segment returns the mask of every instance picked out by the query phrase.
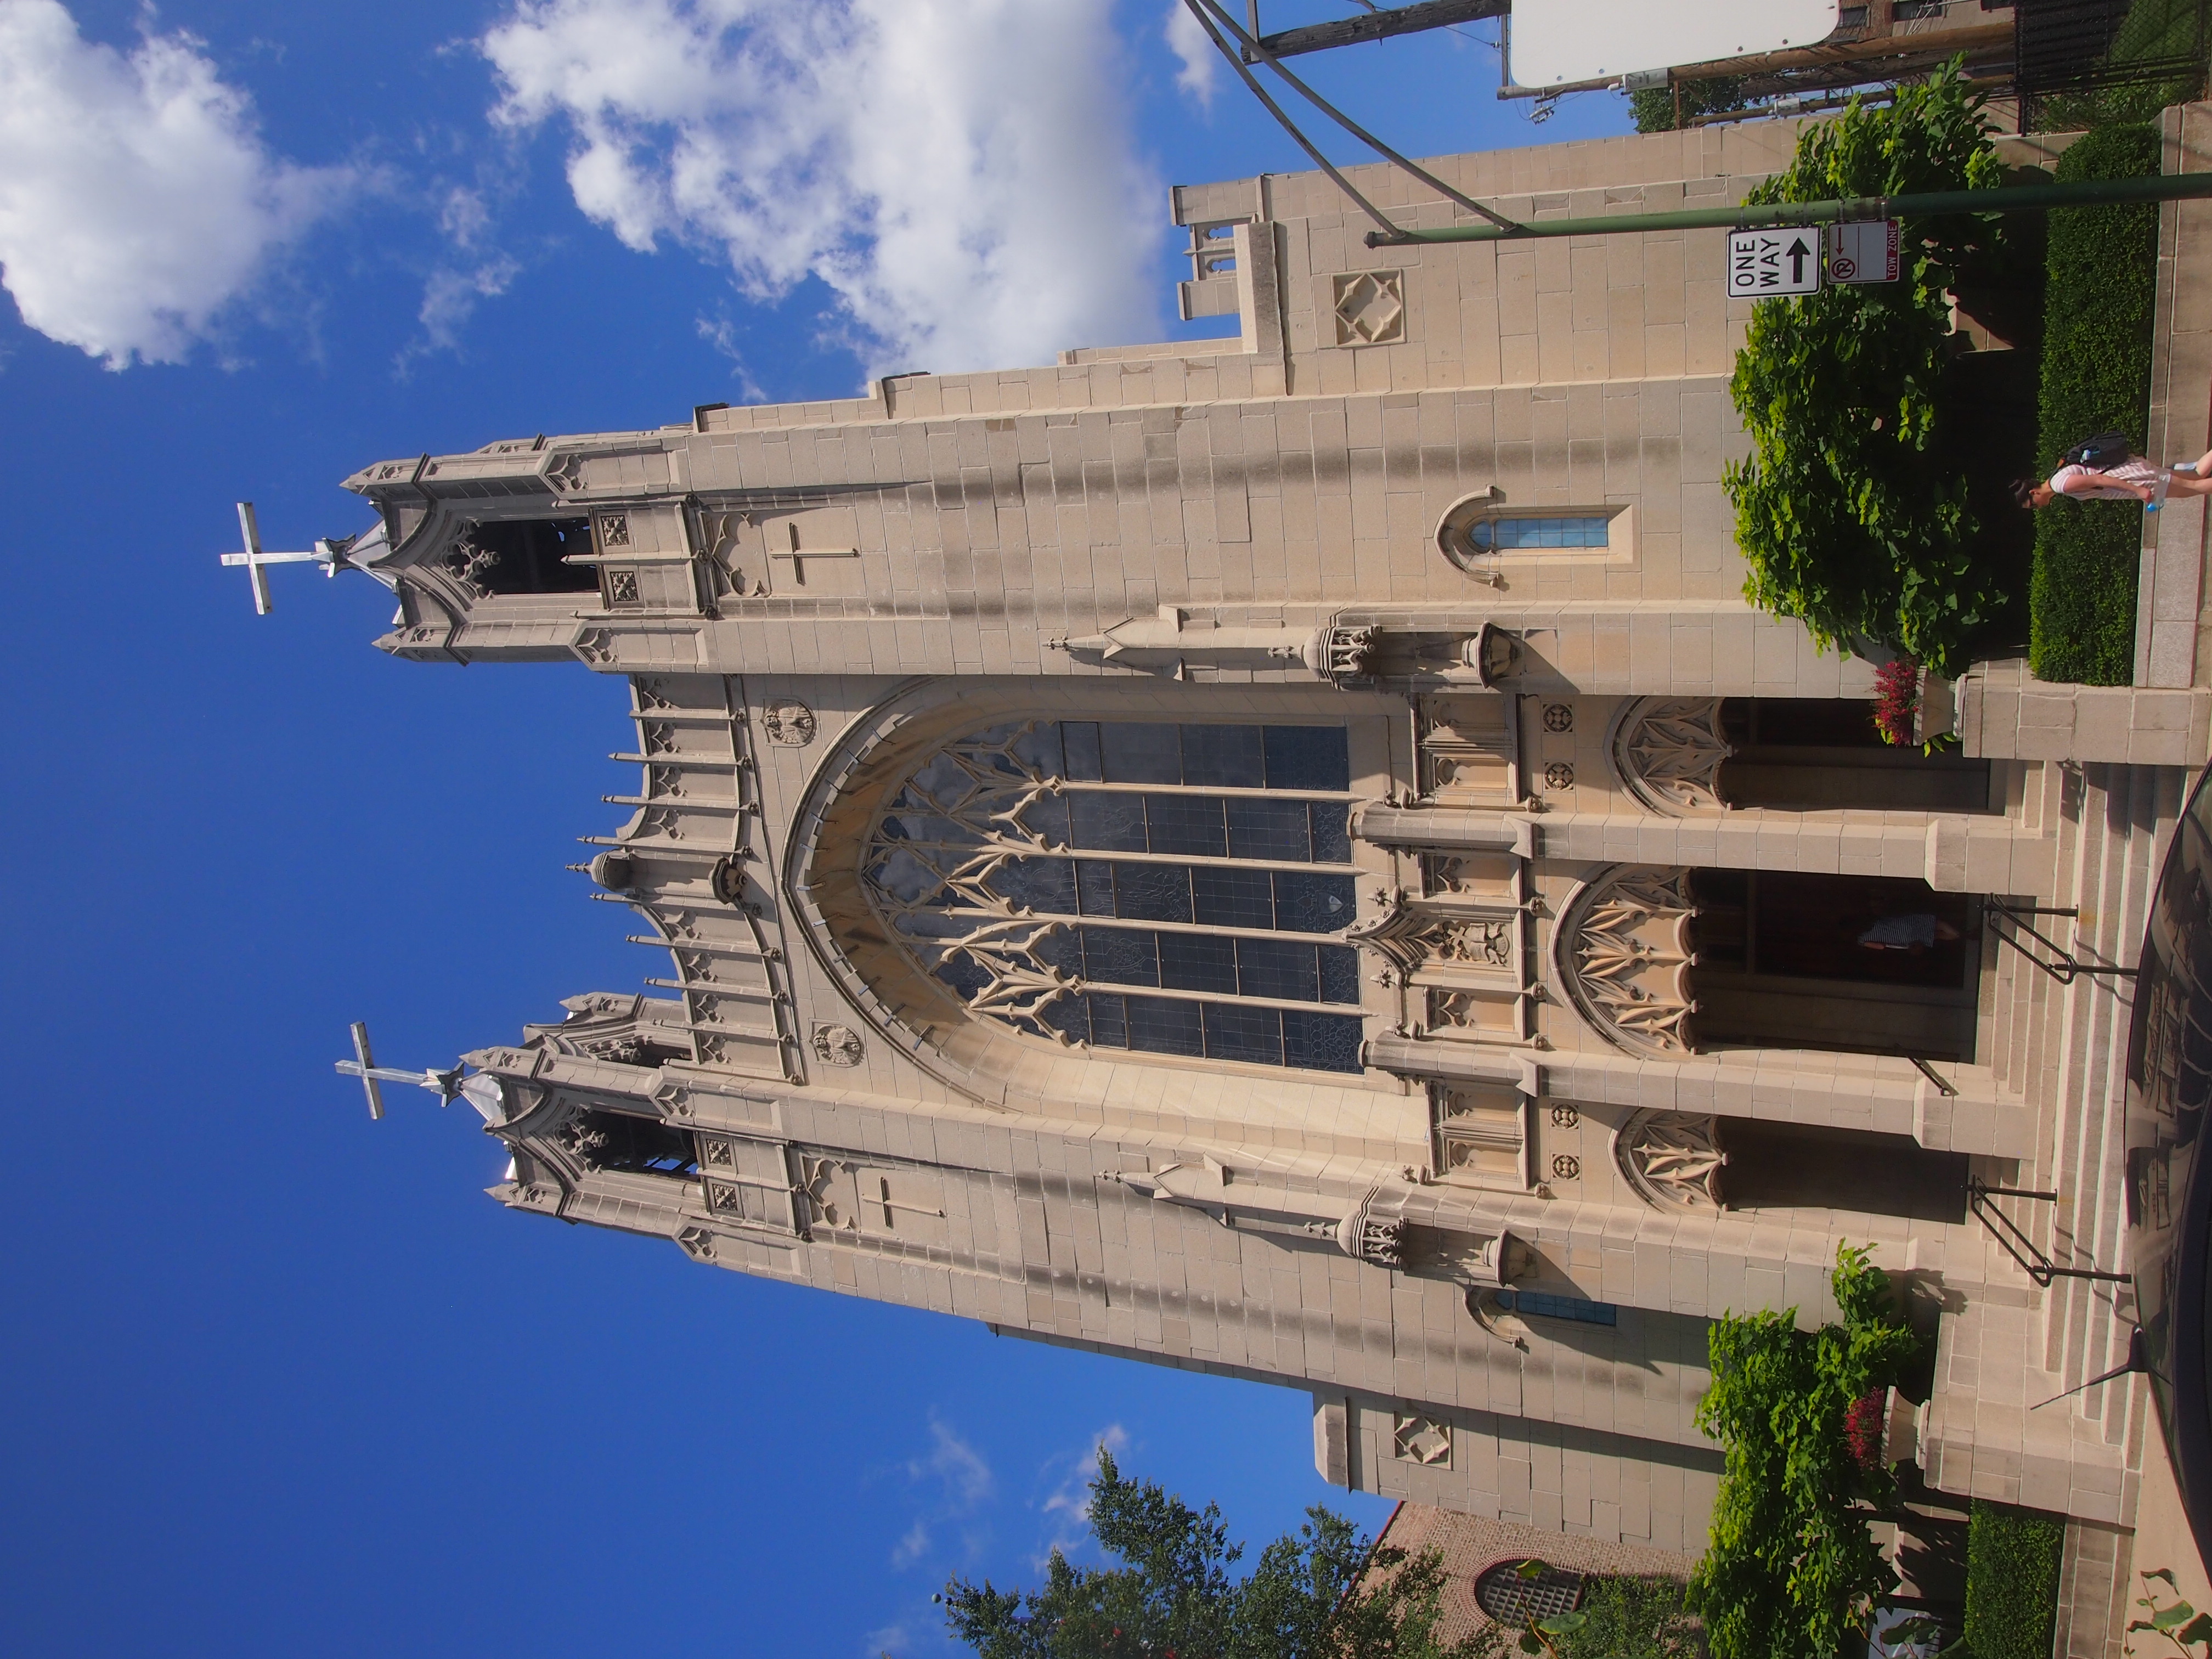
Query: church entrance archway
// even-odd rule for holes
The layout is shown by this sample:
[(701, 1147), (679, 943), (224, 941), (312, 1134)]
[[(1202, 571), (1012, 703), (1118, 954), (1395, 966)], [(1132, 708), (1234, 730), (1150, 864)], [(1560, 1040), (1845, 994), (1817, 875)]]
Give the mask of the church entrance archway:
[(1991, 771), (1988, 761), (1952, 754), (1925, 754), (1917, 745), (1886, 744), (1874, 722), (1875, 703), (1864, 699), (1646, 698), (1625, 708), (1612, 738), (1614, 763), (1625, 784), (1645, 804), (1672, 816), (1732, 808), (1812, 811), (1851, 807), (1899, 811), (1980, 812), (1990, 810)]
[(1811, 873), (1622, 866), (1601, 875), (1570, 900), (1561, 917), (1558, 961), (1571, 999), (1594, 1026), (1621, 1047), (1646, 1054), (1686, 1054), (1735, 1047), (1810, 1048), (1967, 1062), (1974, 1054), (1980, 902), (1972, 896), (1934, 891), (1924, 881)]
[(1784, 872), (1700, 869), (1692, 876), (1693, 968), (1689, 976), (1701, 1047), (1790, 1047), (1967, 1061), (1972, 1057), (1978, 964), (1978, 905), (1967, 895), (1936, 891), (1923, 880)]
[(1965, 1154), (1927, 1149), (1906, 1136), (1787, 1122), (1662, 1110), (1643, 1110), (1630, 1117), (1616, 1142), (1616, 1157), (1630, 1185), (1655, 1207), (1690, 1211), (1822, 1208), (1948, 1224), (1965, 1223), (1969, 1162)]

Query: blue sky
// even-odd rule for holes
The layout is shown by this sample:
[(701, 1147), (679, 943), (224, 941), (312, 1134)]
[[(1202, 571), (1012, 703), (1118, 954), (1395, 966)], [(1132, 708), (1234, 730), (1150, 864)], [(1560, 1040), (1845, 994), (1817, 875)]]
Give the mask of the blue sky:
[[(1311, 1472), (1306, 1397), (994, 1339), (979, 1327), (690, 1267), (671, 1246), (511, 1217), (480, 1194), (501, 1163), (469, 1118), (411, 1093), (376, 1126), (329, 1066), (361, 1018), (391, 1064), (443, 1064), (592, 988), (632, 988), (653, 967), (565, 866), (634, 781), (599, 757), (629, 745), (619, 684), (571, 667), (410, 667), (372, 651), (390, 599), (367, 582), (278, 570), (275, 615), (253, 617), (241, 574), (216, 566), (247, 495), (272, 546), (366, 525), (336, 481), (367, 461), (532, 434), (657, 426), (704, 402), (844, 395), (870, 372), (1045, 361), (1059, 346), (1167, 337), (1176, 263), (1164, 186), (1302, 165), (1237, 86), (1178, 57), (1164, 0), (931, 0), (175, 4), (0, 1), (0, 422), (15, 632), (0, 661), (13, 708), (17, 849), (3, 906), (14, 1188), (0, 1216), (0, 1645), (13, 1654), (939, 1654), (930, 1594), (952, 1570), (1028, 1581), (1053, 1541), (1079, 1536), (1081, 1475), (1099, 1437), (1258, 1544), (1328, 1500), (1372, 1527), (1385, 1506), (1330, 1493)], [(1497, 100), (1487, 27), (1308, 60), (1314, 77), (1415, 154), (1497, 147), (1625, 130), (1618, 99), (1572, 101), (1541, 128)], [(1348, 13), (1346, 0), (1266, 0), (1268, 27)]]

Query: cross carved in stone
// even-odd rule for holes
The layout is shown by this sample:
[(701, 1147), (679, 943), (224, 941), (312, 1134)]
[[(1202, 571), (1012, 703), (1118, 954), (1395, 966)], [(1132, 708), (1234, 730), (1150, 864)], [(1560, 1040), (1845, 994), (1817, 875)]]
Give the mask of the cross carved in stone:
[(790, 561), (793, 586), (805, 586), (805, 562), (809, 560), (855, 558), (860, 556), (860, 550), (854, 547), (803, 547), (799, 528), (796, 521), (787, 525), (789, 544), (788, 548), (779, 548), (771, 544), (768, 550), (770, 560), (787, 560)]

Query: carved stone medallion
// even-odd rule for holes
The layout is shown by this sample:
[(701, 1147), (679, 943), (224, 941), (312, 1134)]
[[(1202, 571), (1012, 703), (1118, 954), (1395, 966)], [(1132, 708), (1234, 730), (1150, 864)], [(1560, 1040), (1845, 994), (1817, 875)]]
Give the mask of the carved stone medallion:
[(817, 1024), (812, 1030), (811, 1047), (817, 1059), (825, 1064), (843, 1067), (858, 1066), (865, 1054), (865, 1042), (851, 1027), (840, 1024)]
[(784, 746), (804, 747), (814, 740), (819, 726), (814, 712), (801, 701), (785, 699), (769, 704), (763, 711), (763, 726), (769, 742)]

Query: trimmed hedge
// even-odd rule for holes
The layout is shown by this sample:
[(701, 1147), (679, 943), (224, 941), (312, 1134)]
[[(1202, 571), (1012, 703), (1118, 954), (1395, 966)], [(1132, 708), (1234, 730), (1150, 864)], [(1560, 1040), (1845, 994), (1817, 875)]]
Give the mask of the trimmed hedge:
[(2049, 1659), (2052, 1648), (2064, 1528), (2062, 1520), (2042, 1513), (1978, 1500), (1972, 1504), (1968, 1536), (1965, 1622), (1966, 1651), (1974, 1659)]
[[(2147, 426), (2158, 223), (2157, 205), (2135, 203), (2064, 210), (2050, 214), (2038, 461), (2046, 477), (2067, 447), (2102, 429), (2124, 430), (2141, 453)], [(2030, 599), (2030, 669), (2039, 679), (2124, 685), (2132, 680), (2142, 511), (2134, 501), (2066, 501), (2039, 513)], [(2160, 171), (2159, 135), (2148, 126), (2123, 125), (2091, 132), (2064, 152), (2056, 170), (2061, 180), (2142, 176)]]

